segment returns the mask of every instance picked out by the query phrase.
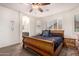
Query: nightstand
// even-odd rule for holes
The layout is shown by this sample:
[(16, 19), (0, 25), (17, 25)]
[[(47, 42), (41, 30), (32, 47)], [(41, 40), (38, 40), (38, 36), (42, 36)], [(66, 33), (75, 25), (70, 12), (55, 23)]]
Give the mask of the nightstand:
[(76, 47), (78, 50), (79, 53), (79, 39), (77, 39), (76, 42)]
[(76, 45), (76, 47), (79, 53), (79, 34), (77, 34)]
[(64, 38), (64, 46), (70, 48), (75, 48), (76, 46), (76, 39), (70, 38)]

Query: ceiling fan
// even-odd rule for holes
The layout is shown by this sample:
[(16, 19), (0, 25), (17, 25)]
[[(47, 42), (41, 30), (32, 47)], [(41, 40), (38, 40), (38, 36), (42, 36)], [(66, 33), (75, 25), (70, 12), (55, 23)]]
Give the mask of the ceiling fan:
[(31, 12), (35, 9), (41, 11), (39, 12), (43, 12), (43, 9), (41, 7), (51, 4), (49, 3), (32, 3), (31, 6), (32, 6), (30, 10), (28, 11)]

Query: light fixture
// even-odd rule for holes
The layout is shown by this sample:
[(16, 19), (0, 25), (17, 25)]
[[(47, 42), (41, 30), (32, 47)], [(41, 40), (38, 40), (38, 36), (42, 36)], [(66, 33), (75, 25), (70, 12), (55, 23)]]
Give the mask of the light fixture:
[(39, 12), (43, 12), (43, 11), (42, 7), (50, 4), (51, 3), (32, 3), (32, 7), (30, 11), (31, 13), (33, 10), (34, 9), (41, 11)]
[(39, 4), (36, 4), (32, 5), (33, 10), (34, 9), (36, 9), (40, 8), (40, 5)]

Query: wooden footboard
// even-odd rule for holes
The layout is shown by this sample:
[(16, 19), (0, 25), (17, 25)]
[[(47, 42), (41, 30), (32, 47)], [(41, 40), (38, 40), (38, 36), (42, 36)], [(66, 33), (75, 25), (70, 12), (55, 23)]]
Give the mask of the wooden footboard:
[(42, 40), (43, 39), (38, 39), (30, 37), (23, 37), (24, 39), (23, 40), (23, 44), (24, 48), (27, 47), (31, 48), (32, 49), (38, 53), (42, 55), (46, 55), (44, 56), (49, 55), (47, 56), (51, 55), (54, 55), (54, 42), (50, 41)]

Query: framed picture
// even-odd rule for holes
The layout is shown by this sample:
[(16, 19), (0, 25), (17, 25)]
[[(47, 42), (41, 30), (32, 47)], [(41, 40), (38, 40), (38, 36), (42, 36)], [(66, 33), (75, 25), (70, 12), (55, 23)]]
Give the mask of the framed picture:
[(74, 18), (74, 30), (75, 32), (79, 32), (79, 14), (77, 15), (75, 15)]

